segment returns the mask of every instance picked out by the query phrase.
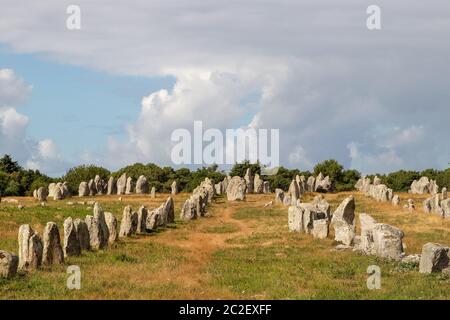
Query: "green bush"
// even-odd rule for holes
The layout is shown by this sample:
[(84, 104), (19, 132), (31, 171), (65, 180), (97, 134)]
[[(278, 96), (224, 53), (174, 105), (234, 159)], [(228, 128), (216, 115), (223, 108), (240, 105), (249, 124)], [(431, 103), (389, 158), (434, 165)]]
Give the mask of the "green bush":
[(69, 190), (71, 194), (77, 194), (80, 183), (84, 181), (89, 182), (92, 178), (93, 180), (97, 174), (106, 181), (109, 179), (110, 173), (107, 169), (100, 167), (92, 165), (82, 165), (80, 166), (74, 167), (68, 170), (64, 177), (60, 180), (67, 182)]

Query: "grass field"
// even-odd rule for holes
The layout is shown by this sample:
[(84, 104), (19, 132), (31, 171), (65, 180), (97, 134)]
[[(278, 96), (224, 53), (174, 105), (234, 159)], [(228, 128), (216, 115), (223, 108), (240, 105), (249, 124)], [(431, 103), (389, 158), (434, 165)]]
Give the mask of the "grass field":
[[(282, 206), (263, 208), (263, 204), (273, 199), (273, 195), (249, 195), (246, 202), (228, 202), (220, 196), (209, 208), (212, 217), (186, 222), (178, 222), (154, 233), (121, 240), (105, 251), (84, 252), (82, 256), (68, 259), (64, 266), (56, 266), (29, 273), (22, 273), (10, 280), (0, 279), (0, 299), (450, 299), (450, 280), (442, 275), (422, 275), (414, 268), (380, 260), (375, 257), (360, 255), (351, 251), (332, 251), (336, 244), (332, 239), (316, 240), (309, 235), (289, 232), (287, 226), (287, 208)], [(405, 253), (420, 253), (423, 244), (431, 241), (450, 245), (450, 219), (445, 220), (422, 211), (421, 202), (425, 197), (400, 194), (402, 200), (411, 197), (415, 198), (417, 210), (413, 213), (386, 203), (379, 203), (358, 193), (325, 194), (333, 209), (349, 194), (356, 195), (356, 213), (364, 212), (370, 214), (380, 222), (387, 222), (405, 231)], [(62, 223), (66, 217), (84, 217), (92, 212), (92, 206), (77, 204), (78, 197), (57, 202), (49, 201), (47, 207), (42, 207), (31, 198), (15, 198), (26, 207), (19, 211), (16, 204), (2, 202), (0, 206), (0, 249), (18, 253), (17, 235), (20, 224), (28, 223), (41, 234), (46, 222), (53, 221), (58, 224), (62, 234)], [(159, 206), (169, 195), (159, 194), (155, 200), (145, 196), (122, 196), (123, 202), (118, 202), (118, 196), (106, 196), (82, 199), (82, 201), (98, 200), (105, 210), (113, 213), (121, 220), (123, 206), (130, 204), (136, 209), (143, 203), (150, 209)], [(82, 273), (81, 290), (67, 290), (66, 285), (68, 265), (79, 265)], [(380, 290), (368, 290), (366, 284), (368, 266), (374, 264), (380, 266), (382, 274)], [(175, 197), (176, 218), (188, 194), (180, 194)], [(313, 195), (307, 195), (303, 201), (310, 201)], [(73, 201), (75, 205), (68, 205), (67, 201)]]

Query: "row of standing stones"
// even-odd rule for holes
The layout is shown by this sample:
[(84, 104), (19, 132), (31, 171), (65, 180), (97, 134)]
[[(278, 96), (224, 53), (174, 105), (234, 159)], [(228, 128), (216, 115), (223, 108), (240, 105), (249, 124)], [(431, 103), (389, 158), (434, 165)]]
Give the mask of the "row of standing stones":
[(449, 247), (436, 243), (426, 243), (423, 247), (421, 254), (405, 255), (403, 241), (404, 233), (399, 229), (386, 223), (379, 223), (371, 216), (365, 213), (360, 213), (359, 218), (361, 234), (356, 236), (355, 211), (355, 200), (353, 196), (347, 197), (331, 215), (329, 203), (321, 195), (317, 195), (311, 203), (301, 203), (299, 198), (296, 203), (289, 206), (288, 213), (288, 223), (290, 231), (299, 232), (310, 234), (315, 238), (322, 239), (327, 238), (329, 234), (329, 226), (333, 227), (335, 236), (334, 240), (340, 243), (334, 250), (350, 249), (368, 255), (375, 255), (383, 259), (398, 261), (403, 264), (419, 265), (419, 273), (431, 273), (440, 272), (450, 275), (450, 251)]
[(134, 234), (143, 234), (175, 222), (174, 211), (174, 200), (169, 196), (167, 200), (157, 208), (149, 211), (145, 206), (141, 206), (136, 213), (129, 205), (124, 208), (123, 215), (119, 229), (117, 220), (111, 212), (104, 212), (100, 204), (95, 202), (92, 215), (87, 215), (84, 220), (68, 218), (64, 221), (63, 227), (64, 233), (62, 242), (57, 224), (53, 222), (47, 222), (42, 237), (27, 224), (20, 225), (18, 236), (18, 255), (0, 249), (0, 277), (11, 278), (20, 270), (28, 271), (37, 269), (42, 265), (50, 265), (63, 264), (66, 257), (73, 256), (79, 256), (83, 250), (94, 250), (105, 249), (117, 241), (119, 237), (129, 237)]
[[(422, 185), (415, 180), (411, 186), (410, 193), (415, 194), (426, 194), (425, 190), (433, 190), (430, 197), (423, 201), (423, 209), (425, 213), (433, 213), (445, 218), (450, 218), (450, 200), (448, 197), (447, 187), (443, 187), (439, 194), (439, 188), (433, 180), (429, 181), (427, 177), (423, 177), (418, 181), (425, 181)], [(357, 190), (362, 192), (366, 195), (380, 202), (390, 202), (397, 207), (401, 202), (399, 195), (395, 195), (392, 190), (382, 183), (378, 177), (374, 177), (373, 183), (370, 178), (363, 177), (354, 185)], [(412, 212), (416, 209), (413, 199), (408, 199), (404, 205), (404, 208)], [(424, 186), (426, 181), (428, 186)], [(422, 186), (419, 189), (418, 185)]]

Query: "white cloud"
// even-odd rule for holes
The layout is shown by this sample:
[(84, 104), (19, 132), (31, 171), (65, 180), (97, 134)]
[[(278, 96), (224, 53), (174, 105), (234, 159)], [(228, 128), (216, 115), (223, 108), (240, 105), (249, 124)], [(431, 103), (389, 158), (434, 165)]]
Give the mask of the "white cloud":
[[(419, 0), (409, 1), (407, 6), (393, 1), (381, 0), (376, 4), (382, 8), (382, 31), (368, 31), (365, 26), (367, 3), (356, 0), (342, 0), (338, 9), (332, 0), (232, 2), (228, 1), (172, 0), (145, 2), (133, 0), (126, 3), (80, 0), (82, 15), (82, 30), (69, 32), (65, 27), (65, 8), (70, 1), (50, 0), (45, 3), (26, 3), (28, 10), (24, 10), (20, 0), (3, 0), (0, 27), (0, 42), (10, 45), (17, 52), (40, 53), (55, 61), (81, 65), (118, 74), (145, 75), (173, 75), (178, 80), (172, 92), (158, 91), (143, 99), (139, 118), (127, 127), (129, 138), (125, 142), (110, 138), (104, 155), (100, 150), (90, 150), (88, 158), (113, 167), (137, 161), (153, 161), (168, 165), (170, 132), (179, 127), (191, 128), (194, 120), (203, 120), (206, 127), (224, 128), (246, 126), (280, 129), (281, 164), (299, 163), (308, 166), (331, 157), (365, 172), (403, 168), (445, 167), (450, 157), (450, 145), (444, 141), (450, 134), (450, 128), (443, 121), (450, 116), (448, 83), (450, 47), (448, 40), (450, 32), (450, 6), (447, 0), (436, 1), (431, 7)], [(242, 102), (255, 92), (261, 93), (258, 101), (249, 105)], [(359, 145), (349, 154), (347, 146), (353, 141)]]

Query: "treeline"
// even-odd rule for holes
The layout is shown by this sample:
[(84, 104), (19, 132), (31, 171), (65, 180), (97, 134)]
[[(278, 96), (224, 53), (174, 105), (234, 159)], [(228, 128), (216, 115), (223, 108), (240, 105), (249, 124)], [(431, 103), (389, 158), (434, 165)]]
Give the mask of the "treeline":
[[(123, 168), (113, 173), (104, 168), (92, 165), (82, 165), (69, 169), (65, 175), (60, 178), (52, 178), (45, 175), (36, 170), (28, 170), (23, 168), (7, 154), (0, 159), (0, 196), (30, 196), (34, 190), (42, 186), (48, 186), (50, 182), (67, 181), (71, 194), (77, 194), (80, 182), (88, 181), (98, 175), (106, 181), (111, 176), (117, 178), (124, 173), (136, 180), (141, 174), (148, 178), (151, 187), (155, 187), (158, 192), (170, 192), (170, 186), (173, 181), (177, 181), (179, 190), (191, 192), (207, 177), (216, 182), (223, 180), (226, 176), (226, 172), (218, 170), (218, 166), (214, 165), (194, 170), (183, 168), (176, 170), (170, 167), (160, 167), (152, 163), (146, 164), (137, 163)], [(247, 161), (234, 165), (230, 172), (231, 177), (237, 175), (243, 177), (249, 166), (254, 174), (259, 173), (264, 181), (270, 181), (271, 189), (280, 188), (287, 191), (292, 180), (297, 175), (303, 175), (306, 179), (312, 175), (316, 176), (321, 172), (326, 176), (330, 176), (335, 192), (354, 190), (354, 185), (362, 175), (355, 169), (346, 170), (337, 161), (330, 159), (317, 164), (312, 171), (301, 171), (297, 169), (288, 169), (281, 166), (274, 175), (264, 175), (260, 163), (252, 164)], [(414, 179), (418, 179), (423, 176), (436, 180), (439, 187), (446, 187), (450, 190), (450, 168), (442, 171), (432, 169), (428, 169), (421, 172), (403, 170), (386, 174), (378, 174), (382, 182), (395, 191), (408, 191), (409, 187)], [(372, 179), (375, 175), (368, 176)]]

